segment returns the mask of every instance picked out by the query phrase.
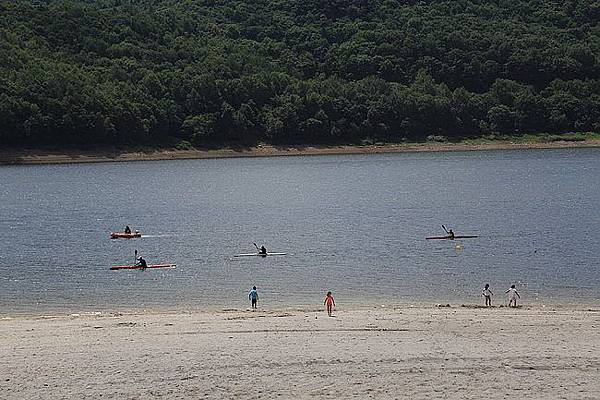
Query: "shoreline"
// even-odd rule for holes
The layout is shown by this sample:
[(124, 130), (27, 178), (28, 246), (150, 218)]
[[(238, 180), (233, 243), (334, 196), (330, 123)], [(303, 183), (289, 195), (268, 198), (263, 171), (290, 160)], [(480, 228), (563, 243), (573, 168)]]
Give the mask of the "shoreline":
[(90, 152), (69, 150), (57, 151), (29, 149), (25, 150), (0, 150), (0, 165), (29, 165), (83, 163), (147, 161), (204, 159), (259, 157), (302, 156), (360, 154), (410, 153), (423, 152), (450, 152), (506, 150), (561, 149), (584, 148), (600, 148), (600, 140), (595, 140), (581, 141), (559, 141), (543, 143), (516, 143), (506, 142), (475, 144), (463, 143), (450, 144), (446, 143), (400, 144), (395, 144), (352, 146), (347, 145), (339, 146), (279, 146), (263, 145), (239, 150), (227, 148), (211, 150), (163, 150), (151, 149), (135, 151), (99, 150)]
[(199, 313), (73, 316), (60, 318), (0, 320), (0, 336), (3, 340), (0, 391), (8, 398), (32, 399), (91, 398), (150, 398), (211, 399), (344, 398), (348, 399), (381, 398), (441, 399), (508, 398), (530, 399), (549, 398), (594, 398), (600, 389), (597, 377), (600, 367), (600, 310), (587, 311), (497, 307), (492, 309), (451, 307), (377, 308), (349, 310), (339, 306), (330, 318), (322, 308), (299, 311), (261, 310), (255, 311), (232, 311), (216, 313)]
[[(35, 312), (19, 312), (11, 313), (10, 311), (0, 314), (0, 321), (23, 320), (39, 320), (125, 316), (144, 317), (178, 315), (225, 315), (252, 312), (251, 307), (224, 307), (214, 307), (170, 309), (166, 308), (126, 309), (122, 308), (89, 310), (54, 311), (50, 310)], [(455, 310), (465, 309), (478, 310), (507, 310), (514, 309), (507, 306), (505, 301), (496, 301), (493, 306), (487, 307), (481, 303), (456, 302), (452, 303), (439, 303), (420, 301), (383, 304), (366, 304), (344, 303), (343, 308), (344, 312), (361, 312), (369, 310), (391, 311), (396, 310), (438, 309)], [(556, 312), (596, 312), (600, 314), (600, 302), (562, 303), (520, 303), (516, 309), (545, 312), (551, 311)], [(266, 314), (279, 313), (305, 313), (320, 312), (325, 309), (317, 304), (313, 306), (303, 306), (259, 307), (259, 311)]]

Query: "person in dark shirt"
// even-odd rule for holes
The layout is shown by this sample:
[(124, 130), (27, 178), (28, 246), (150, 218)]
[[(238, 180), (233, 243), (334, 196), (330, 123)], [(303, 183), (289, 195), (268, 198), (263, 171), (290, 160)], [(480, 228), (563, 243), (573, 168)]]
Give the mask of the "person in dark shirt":
[(147, 263), (145, 259), (144, 258), (140, 256), (138, 259), (137, 265), (142, 267), (144, 270), (147, 266)]

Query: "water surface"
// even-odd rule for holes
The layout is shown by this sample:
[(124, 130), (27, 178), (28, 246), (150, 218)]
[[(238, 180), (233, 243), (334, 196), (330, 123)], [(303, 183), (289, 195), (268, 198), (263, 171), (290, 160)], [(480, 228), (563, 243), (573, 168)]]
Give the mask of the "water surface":
[[(516, 283), (525, 304), (600, 304), (600, 270), (598, 263), (600, 212), (600, 150), (596, 149), (545, 150), (287, 157), (0, 167), (0, 312), (4, 314), (154, 309), (177, 310), (246, 307), (248, 289), (257, 285), (263, 307), (319, 306), (326, 291), (332, 290), (338, 304), (452, 303), (481, 303), (480, 293), (484, 283), (490, 283), (496, 302), (504, 302), (504, 290)], [(109, 271), (110, 265), (132, 264), (136, 249), (151, 263), (177, 263), (176, 270)], [(444, 234), (441, 224), (454, 228), (455, 233), (474, 234), (480, 238), (457, 241), (426, 241), (425, 236)], [(253, 241), (273, 251), (288, 252), (287, 257), (233, 258), (235, 254), (254, 251)], [(126, 223), (148, 236), (132, 240), (109, 240), (109, 232), (123, 229)]]

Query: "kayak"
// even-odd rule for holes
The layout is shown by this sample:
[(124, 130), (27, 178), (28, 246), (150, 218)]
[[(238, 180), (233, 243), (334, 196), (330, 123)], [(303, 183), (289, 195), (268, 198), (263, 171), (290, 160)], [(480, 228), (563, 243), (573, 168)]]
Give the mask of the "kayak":
[[(138, 265), (127, 265), (125, 266), (114, 266), (110, 267), (110, 270), (114, 270), (133, 269), (143, 269), (143, 267)], [(161, 268), (175, 268), (177, 264), (159, 264), (155, 265), (149, 265), (144, 268), (150, 269)]]
[(268, 256), (285, 255), (286, 255), (286, 253), (276, 252), (269, 252), (265, 254), (257, 253), (251, 253), (239, 254), (233, 256), (235, 257), (239, 257), (258, 256), (264, 257)]
[(426, 237), (427, 240), (450, 240), (459, 239), (472, 238), (476, 238), (479, 236), (473, 235), (457, 235), (453, 236), (440, 236)]
[(137, 238), (142, 236), (143, 235), (139, 232), (126, 233), (124, 232), (113, 232), (109, 235), (111, 235), (111, 239), (124, 238)]

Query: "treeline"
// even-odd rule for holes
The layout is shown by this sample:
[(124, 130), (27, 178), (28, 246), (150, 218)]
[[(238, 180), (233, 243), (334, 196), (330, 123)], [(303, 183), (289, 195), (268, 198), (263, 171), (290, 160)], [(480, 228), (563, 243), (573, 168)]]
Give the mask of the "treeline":
[(218, 146), (223, 145), (337, 143), (358, 143), (366, 140), (396, 142), (442, 136), (451, 139), (496, 134), (600, 132), (600, 1), (502, 0), (448, 0), (444, 1), (386, 0), (62, 0), (16, 1), (0, 2), (0, 145), (85, 147), (134, 144)]

